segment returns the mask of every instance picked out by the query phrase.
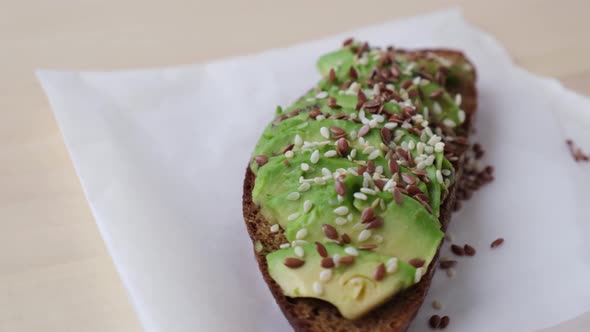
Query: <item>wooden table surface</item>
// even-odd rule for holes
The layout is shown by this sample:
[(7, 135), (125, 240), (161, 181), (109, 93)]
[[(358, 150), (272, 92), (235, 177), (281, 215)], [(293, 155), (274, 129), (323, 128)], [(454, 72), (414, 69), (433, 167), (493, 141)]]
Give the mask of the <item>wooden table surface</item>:
[[(12, 332), (31, 331), (139, 331), (140, 326), (100, 236), (50, 109), (33, 72), (36, 68), (109, 69), (169, 65), (197, 62), (239, 54), (249, 53), (328, 35), (368, 24), (457, 5), (461, 6), (470, 21), (495, 35), (513, 56), (515, 61), (533, 72), (558, 78), (569, 87), (590, 95), (590, 48), (586, 40), (590, 25), (587, 15), (590, 3), (586, 1), (517, 1), (507, 0), (485, 1), (366, 1), (349, 2), (344, 0), (248, 1), (150, 1), (140, 0), (122, 1), (90, 0), (18, 1), (0, 0), (0, 331)], [(558, 330), (573, 331), (573, 325), (590, 327), (590, 314)]]

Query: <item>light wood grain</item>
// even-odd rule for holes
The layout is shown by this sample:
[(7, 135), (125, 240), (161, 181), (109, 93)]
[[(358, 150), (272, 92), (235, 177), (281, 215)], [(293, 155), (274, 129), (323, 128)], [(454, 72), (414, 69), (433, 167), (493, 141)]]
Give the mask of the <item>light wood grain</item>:
[[(191, 63), (282, 46), (339, 32), (363, 25), (447, 7), (452, 4), (461, 5), (468, 19), (496, 36), (510, 51), (516, 62), (536, 73), (556, 77), (575, 90), (590, 95), (590, 48), (585, 41), (585, 32), (590, 30), (587, 1), (472, 1), (365, 1), (360, 11), (361, 3), (332, 0), (267, 1), (263, 0), (235, 1), (142, 1), (89, 0), (19, 1), (1, 0), (0, 6), (0, 203), (0, 331), (20, 332), (39, 331), (139, 331), (140, 327), (97, 230), (52, 114), (33, 73), (36, 68), (110, 69)], [(590, 320), (588, 316), (559, 329), (567, 331), (590, 326)]]

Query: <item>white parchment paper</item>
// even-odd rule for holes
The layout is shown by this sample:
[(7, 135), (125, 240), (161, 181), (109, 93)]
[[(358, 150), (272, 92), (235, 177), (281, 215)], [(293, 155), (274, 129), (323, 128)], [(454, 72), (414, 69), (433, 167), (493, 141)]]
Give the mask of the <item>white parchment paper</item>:
[[(590, 148), (590, 100), (565, 90), (555, 81), (534, 76), (513, 65), (507, 53), (494, 39), (465, 22), (459, 11), (451, 10), (351, 31), (339, 36), (255, 55), (190, 66), (136, 71), (106, 72), (42, 71), (38, 74), (57, 119), (97, 223), (146, 331), (286, 331), (290, 329), (259, 275), (241, 213), (242, 182), (248, 158), (265, 124), (271, 120), (276, 105), (287, 105), (320, 79), (314, 67), (318, 55), (337, 48), (345, 37), (353, 36), (381, 46), (392, 44), (403, 48), (444, 47), (462, 49), (477, 64), (480, 108), (477, 121), (478, 137), (487, 150), (487, 159), (496, 166), (496, 181), (481, 191), (453, 219), (450, 229), (458, 243), (471, 243), (479, 250), (475, 258), (460, 259), (455, 280), (438, 272), (426, 302), (437, 299), (445, 305), (438, 314), (451, 315), (452, 331), (529, 331), (549, 326), (590, 310), (590, 230), (588, 195), (590, 183), (590, 166), (575, 165), (565, 148), (564, 135), (575, 137), (579, 144)], [(415, 321), (411, 331), (427, 330), (426, 320), (434, 311), (427, 303)], [(507, 240), (500, 249), (489, 251), (489, 243), (500, 236)]]

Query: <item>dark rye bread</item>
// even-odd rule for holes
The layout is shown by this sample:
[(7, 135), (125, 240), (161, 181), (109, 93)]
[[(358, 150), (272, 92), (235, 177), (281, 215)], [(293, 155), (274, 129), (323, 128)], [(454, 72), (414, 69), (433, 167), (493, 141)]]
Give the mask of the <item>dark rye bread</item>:
[[(387, 302), (357, 320), (349, 320), (342, 317), (336, 308), (329, 303), (324, 301), (310, 298), (289, 298), (284, 296), (279, 286), (270, 276), (268, 271), (265, 257), (267, 253), (279, 249), (279, 244), (288, 242), (282, 233), (270, 233), (270, 225), (261, 214), (258, 207), (252, 202), (252, 192), (255, 181), (255, 174), (247, 167), (243, 190), (243, 214), (247, 228), (255, 248), (255, 255), (262, 274), (279, 306), (295, 331), (322, 332), (383, 331), (406, 331), (419, 309), (427, 293), (437, 264), (438, 253), (419, 283), (404, 291), (394, 296)], [(477, 105), (475, 81), (470, 82), (462, 82), (458, 85), (448, 89), (452, 94), (460, 93), (462, 97), (462, 108), (466, 113), (467, 117), (463, 127), (466, 133), (470, 132)], [(455, 201), (456, 185), (453, 185), (441, 206), (440, 220), (444, 232), (447, 228)], [(431, 50), (407, 51), (408, 54), (422, 57), (429, 53), (434, 53), (441, 57), (454, 61), (461, 60), (467, 61), (461, 52), (450, 50), (435, 49)], [(460, 156), (459, 161), (454, 163), (456, 170), (456, 183), (460, 181), (462, 173), (463, 156)], [(262, 246), (255, 246), (258, 240)], [(426, 326), (427, 322), (422, 322)]]

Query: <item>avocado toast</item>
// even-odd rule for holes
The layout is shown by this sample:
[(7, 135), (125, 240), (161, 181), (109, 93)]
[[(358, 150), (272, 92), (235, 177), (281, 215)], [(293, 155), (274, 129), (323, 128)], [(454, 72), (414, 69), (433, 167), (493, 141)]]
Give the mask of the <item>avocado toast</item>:
[(341, 49), (322, 56), (317, 63), (323, 78), (318, 85), (286, 109), (278, 108), (275, 119), (267, 126), (254, 151), (244, 182), (243, 213), (261, 271), (283, 313), (296, 331), (405, 331), (418, 310), (431, 282), (438, 253), (455, 199), (455, 185), (462, 174), (462, 160), (476, 107), (475, 70), (461, 52), (446, 50), (426, 50), (412, 51), (370, 48), (368, 44), (347, 40)]

